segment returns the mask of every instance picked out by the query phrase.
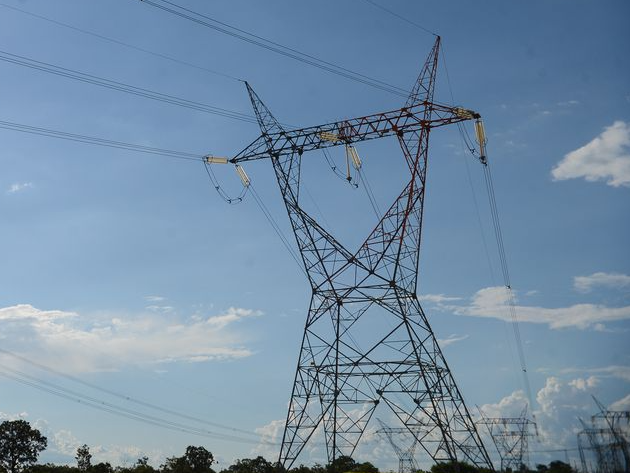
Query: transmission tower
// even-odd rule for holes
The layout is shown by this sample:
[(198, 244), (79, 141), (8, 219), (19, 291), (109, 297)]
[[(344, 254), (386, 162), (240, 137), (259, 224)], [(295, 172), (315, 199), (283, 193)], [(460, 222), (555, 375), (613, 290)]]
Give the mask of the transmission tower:
[(376, 433), (385, 435), (396, 454), (399, 460), (399, 468), (398, 473), (416, 473), (419, 469), (415, 460), (415, 453), (418, 443), (416, 436), (412, 436), (410, 445), (405, 448), (400, 446), (399, 442), (395, 441), (395, 437), (409, 437), (410, 433), (408, 427), (401, 427), (395, 428), (387, 426), (386, 424), (379, 419), (377, 419), (381, 427)]
[(495, 445), (501, 460), (501, 471), (520, 471), (525, 470), (529, 462), (529, 451), (528, 444), (529, 437), (533, 436), (530, 432), (530, 426), (536, 425), (527, 416), (527, 406), (526, 406), (518, 417), (503, 417), (491, 418), (485, 417), (480, 409), (481, 419), (477, 423), (485, 425)]
[[(319, 426), (323, 429), (329, 462), (342, 455), (352, 455), (380, 402), (393, 412), (434, 462), (464, 461), (481, 466), (492, 467), (489, 458), (416, 294), (429, 139), (430, 129), (475, 119), (478, 133), (483, 130), (478, 114), (469, 110), (433, 103), (433, 97), (440, 42), (438, 37), (403, 108), (390, 111), (301, 129), (285, 130), (248, 84), (247, 88), (262, 135), (229, 161), (238, 166), (248, 161), (270, 157), (312, 291), (279, 458), (280, 463), (288, 468), (292, 466)], [(357, 251), (348, 250), (300, 206), (300, 168), (303, 157), (310, 151), (337, 146), (351, 147), (354, 143), (393, 136), (398, 141), (408, 168), (409, 178), (399, 195)], [(417, 432), (417, 425), (425, 425), (427, 430), (421, 437)], [(217, 161), (209, 156), (206, 165)]]
[(596, 473), (622, 472), (626, 473), (630, 472), (630, 443), (628, 438), (630, 423), (630, 411), (610, 411), (593, 396), (594, 401), (601, 411), (591, 417), (591, 422), (590, 426), (580, 418), (584, 430), (578, 433), (578, 445), (583, 471), (593, 471), (588, 469), (586, 464), (587, 452), (592, 452), (596, 461)]

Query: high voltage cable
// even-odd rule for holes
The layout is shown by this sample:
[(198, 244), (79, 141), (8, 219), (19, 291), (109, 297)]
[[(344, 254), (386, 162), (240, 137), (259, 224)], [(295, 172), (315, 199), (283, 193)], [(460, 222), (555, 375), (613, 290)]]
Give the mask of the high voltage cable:
[(6, 4), (0, 2), (0, 6), (49, 22), (72, 30), (104, 40), (121, 46), (161, 58), (182, 65), (234, 80), (241, 81), (241, 79), (231, 75), (172, 57), (165, 54), (153, 51), (137, 46), (109, 37), (96, 33), (56, 20)]
[(370, 4), (405, 22), (412, 25), (417, 28), (421, 30), (434, 36), (438, 36), (436, 33), (409, 19), (400, 15), (393, 11), (371, 0), (364, 0)]
[(0, 375), (19, 383), (65, 399), (75, 401), (86, 406), (129, 419), (168, 429), (216, 439), (241, 443), (255, 444), (264, 443), (270, 445), (275, 444), (262, 440), (255, 440), (216, 432), (191, 426), (141, 412), (134, 409), (122, 407), (94, 397), (86, 395), (50, 382), (39, 379), (17, 370), (0, 365)]
[[(532, 417), (538, 434), (537, 424), (535, 422), (535, 418), (533, 401), (525, 359), (517, 314), (511, 284), (500, 223), (493, 183), (489, 165), (484, 163), (484, 175), (495, 236), (499, 254), (499, 258), (504, 282), (508, 297), (508, 303), (522, 374), (527, 397), (532, 411)], [(378, 4), (372, 0), (364, 0), (368, 3), (426, 32), (437, 36), (435, 33), (412, 21)], [(461, 138), (470, 152), (474, 155), (475, 149), (471, 139), (465, 127), (458, 123), (458, 127)], [(455, 103), (448, 70), (444, 61), (447, 80), (452, 102)], [(484, 234), (481, 230), (484, 247), (492, 276), (492, 270)], [(478, 216), (479, 212), (472, 182), (468, 171), (469, 179)]]
[(203, 159), (202, 155), (198, 154), (159, 148), (117, 141), (93, 136), (83, 135), (57, 130), (28, 125), (7, 121), (0, 120), (0, 128), (23, 133), (33, 134), (76, 142), (137, 152), (158, 155), (183, 160), (199, 162)]
[(332, 73), (370, 86), (393, 94), (405, 97), (409, 96), (409, 91), (357, 72), (295, 49), (270, 40), (220, 21), (206, 15), (181, 6), (167, 0), (140, 0), (141, 2), (222, 33), (228, 35), (271, 51)]
[(0, 60), (18, 65), (83, 82), (142, 97), (187, 108), (246, 122), (257, 123), (253, 116), (242, 113), (222, 108), (162, 93), (89, 74), (36, 60), (4, 51), (0, 51)]
[(262, 213), (268, 221), (296, 264), (305, 276), (310, 279), (304, 268), (303, 262), (302, 262), (287, 238), (269, 210), (250, 182), (249, 188), (253, 197)]
[(204, 160), (205, 155), (159, 148), (123, 142), (97, 137), (72, 133), (56, 130), (0, 120), (0, 129), (4, 129), (14, 131), (87, 144), (161, 156), (193, 162), (204, 162), (205, 168), (212, 184), (214, 188), (223, 200), (230, 204), (238, 203), (242, 201), (247, 192), (248, 188), (244, 188), (238, 197), (231, 197), (224, 191), (212, 169)]
[(517, 349), (527, 397), (531, 408), (531, 413), (537, 435), (538, 437), (538, 430), (535, 417), (533, 400), (521, 337), (515, 302), (513, 294), (501, 228), (491, 172), (487, 162), (484, 166), (484, 174), (489, 203), (492, 216), (493, 224), (505, 287), (507, 294), (507, 300), (511, 318), (513, 330), (517, 345)]
[[(483, 247), (487, 262), (490, 276), (493, 285), (495, 285), (495, 276), (486, 238), (483, 228), (479, 206), (470, 171), (468, 161), (464, 155), (464, 161), (466, 173), (472, 197)], [(474, 156), (476, 151), (471, 139), (462, 123), (457, 123), (457, 127), (459, 132), (461, 142), (462, 150), (470, 152)], [(452, 103), (455, 103), (453, 90), (447, 65), (446, 54), (443, 46), (442, 51), (443, 63), (449, 91)], [(511, 338), (508, 332), (507, 326), (508, 322), (504, 320), (505, 337), (508, 343), (510, 356), (515, 366), (517, 364), (513, 354)], [(533, 412), (532, 398), (528, 395), (528, 401), (530, 404), (532, 412), (532, 417), (535, 419)], [(530, 389), (528, 381), (523, 384), (527, 392)], [(518, 323), (514, 313), (511, 324)], [(515, 340), (517, 344), (520, 343), (520, 337)], [(492, 217), (494, 223), (494, 216)]]
[(209, 425), (215, 427), (253, 436), (260, 437), (258, 434), (245, 430), (206, 420), (173, 410), (114, 391), (83, 380), (79, 378), (55, 369), (43, 364), (31, 360), (25, 357), (4, 349), (0, 348), (0, 353), (13, 357), (38, 368), (42, 370), (67, 379), (71, 381), (129, 402), (133, 403), (164, 413), (189, 420), (197, 423)]
[(222, 434), (203, 429), (201, 429), (176, 422), (112, 404), (94, 397), (88, 396), (60, 386), (50, 382), (44, 381), (16, 370), (0, 365), (0, 375), (20, 383), (37, 389), (66, 399), (75, 401), (87, 406), (106, 412), (133, 420), (168, 429), (221, 440), (253, 444), (259, 444), (259, 441), (244, 438), (226, 434)]

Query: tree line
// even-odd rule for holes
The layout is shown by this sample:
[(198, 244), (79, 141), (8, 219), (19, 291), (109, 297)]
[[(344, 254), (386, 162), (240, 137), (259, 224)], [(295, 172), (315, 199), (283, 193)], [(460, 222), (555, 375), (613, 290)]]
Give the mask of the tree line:
[[(157, 469), (150, 465), (148, 457), (141, 457), (130, 467), (113, 466), (107, 462), (93, 463), (88, 444), (78, 447), (75, 458), (76, 466), (37, 463), (38, 455), (47, 448), (47, 438), (25, 420), (3, 421), (0, 425), (0, 473), (379, 473), (379, 469), (369, 462), (360, 463), (347, 456), (339, 457), (328, 465), (300, 466), (287, 470), (277, 463), (269, 462), (261, 456), (251, 459), (240, 459), (228, 467), (219, 469), (213, 454), (202, 446), (188, 446), (183, 455), (166, 458), (165, 462)], [(491, 473), (492, 470), (476, 467), (460, 462), (435, 464), (428, 472), (420, 470), (416, 473)], [(547, 465), (537, 465), (535, 470), (520, 469), (519, 473), (575, 473), (572, 467), (560, 461), (554, 461)]]

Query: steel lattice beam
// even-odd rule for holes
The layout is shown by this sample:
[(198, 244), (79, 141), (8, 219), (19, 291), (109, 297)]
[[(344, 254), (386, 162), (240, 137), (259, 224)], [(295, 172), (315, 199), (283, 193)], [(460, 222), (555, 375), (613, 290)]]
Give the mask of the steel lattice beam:
[[(279, 459), (286, 468), (291, 467), (318, 428), (323, 428), (329, 461), (343, 455), (352, 455), (378, 406), (389, 408), (434, 462), (461, 461), (492, 468), (489, 458), (416, 294), (420, 242), (424, 202), (429, 131), (433, 128), (480, 117), (472, 111), (433, 103), (433, 96), (440, 41), (438, 37), (405, 106), (393, 111), (307, 128), (285, 130), (247, 83), (247, 89), (262, 132), (260, 137), (229, 161), (235, 164), (262, 158), (270, 158), (312, 290), (312, 296), (303, 336)], [(300, 168), (303, 154), (319, 149), (390, 136), (398, 141), (409, 171), (409, 179), (396, 199), (358, 250), (349, 251), (300, 206)]]
[(531, 426), (535, 426), (535, 423), (527, 418), (527, 405), (518, 417), (494, 417), (496, 418), (485, 417), (481, 411), (481, 419), (476, 423), (485, 425), (494, 443), (501, 460), (501, 471), (520, 471), (527, 468), (529, 461), (529, 455), (528, 440), (532, 435), (529, 430)]

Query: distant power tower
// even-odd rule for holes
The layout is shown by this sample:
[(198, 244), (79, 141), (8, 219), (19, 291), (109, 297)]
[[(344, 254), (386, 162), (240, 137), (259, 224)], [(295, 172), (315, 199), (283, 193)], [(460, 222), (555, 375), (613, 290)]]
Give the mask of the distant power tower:
[[(593, 398), (600, 411), (591, 417), (591, 426), (581, 419), (583, 430), (578, 433), (578, 446), (582, 468), (585, 473), (630, 473), (630, 411), (610, 411), (594, 397)], [(590, 457), (594, 457), (595, 467), (586, 460)]]
[(501, 462), (501, 471), (519, 471), (526, 470), (529, 463), (529, 452), (528, 439), (533, 435), (530, 431), (530, 427), (536, 426), (533, 422), (527, 418), (527, 405), (518, 417), (501, 417), (493, 418), (485, 417), (481, 411), (481, 419), (478, 423), (486, 426), (498, 452)]
[[(399, 460), (399, 466), (398, 473), (416, 473), (419, 469), (415, 460), (415, 453), (418, 443), (416, 436), (411, 436), (411, 443), (405, 447), (400, 445), (404, 441), (406, 437), (410, 437), (410, 433), (408, 427), (401, 427), (395, 428), (387, 426), (386, 424), (379, 419), (377, 419), (381, 427), (376, 433), (379, 434), (385, 435), (396, 454)], [(409, 442), (408, 438), (406, 439), (408, 444)]]
[[(251, 160), (270, 158), (312, 290), (311, 303), (306, 321), (279, 459), (286, 468), (292, 466), (319, 426), (323, 429), (329, 462), (342, 455), (352, 455), (380, 402), (392, 412), (418, 441), (434, 462), (462, 461), (491, 468), (491, 462), (416, 294), (427, 166), (429, 133), (431, 129), (474, 119), (482, 148), (485, 141), (479, 115), (474, 112), (433, 102), (440, 41), (438, 37), (404, 107), (392, 111), (300, 129), (285, 130), (247, 83), (247, 88), (262, 134), (229, 162), (238, 165)], [(354, 251), (348, 250), (302, 208), (300, 197), (301, 162), (307, 152), (342, 145), (352, 153), (354, 143), (391, 136), (399, 142), (409, 173), (409, 179), (398, 196), (360, 247)], [(421, 437), (415, 428), (419, 425), (427, 426)], [(208, 156), (207, 165), (218, 161)]]

